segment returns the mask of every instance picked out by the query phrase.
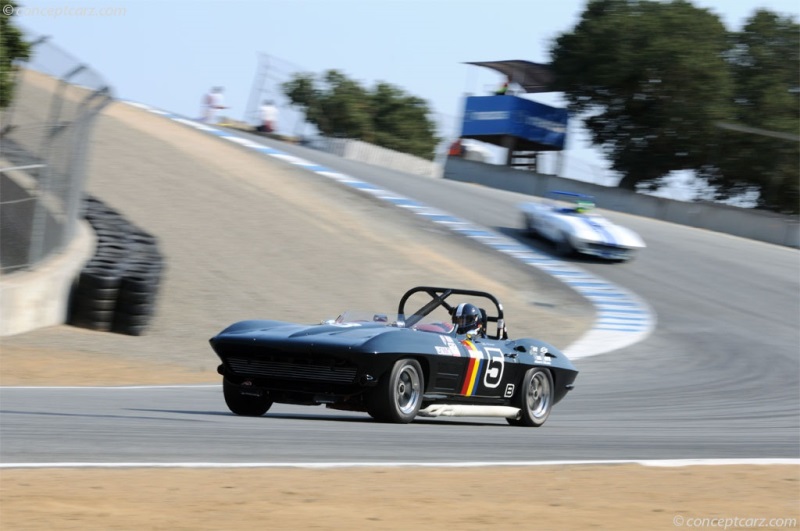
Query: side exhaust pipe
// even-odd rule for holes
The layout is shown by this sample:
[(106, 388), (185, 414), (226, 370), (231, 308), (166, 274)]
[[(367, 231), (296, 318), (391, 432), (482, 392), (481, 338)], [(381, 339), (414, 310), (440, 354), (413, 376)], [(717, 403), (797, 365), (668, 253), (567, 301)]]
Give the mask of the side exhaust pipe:
[(419, 416), (428, 417), (437, 417), (441, 416), (454, 417), (497, 417), (515, 419), (519, 417), (520, 409), (515, 407), (503, 406), (487, 406), (471, 405), (449, 404), (434, 404), (422, 409), (418, 413)]

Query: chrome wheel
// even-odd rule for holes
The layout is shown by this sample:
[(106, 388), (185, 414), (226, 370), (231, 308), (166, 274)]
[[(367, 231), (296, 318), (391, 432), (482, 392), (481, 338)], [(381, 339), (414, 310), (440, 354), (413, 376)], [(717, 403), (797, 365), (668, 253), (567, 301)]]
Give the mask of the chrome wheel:
[(396, 362), (391, 369), (381, 376), (378, 384), (368, 397), (368, 411), (371, 416), (380, 422), (409, 423), (414, 419), (420, 408), (424, 391), (424, 380), (422, 370), (419, 363), (412, 359), (401, 359)]
[(507, 419), (509, 424), (517, 426), (539, 427), (547, 420), (553, 404), (554, 386), (551, 373), (547, 369), (539, 368), (532, 368), (527, 371), (521, 384), (519, 393), (514, 400), (516, 407), (520, 408), (519, 418)]
[(403, 413), (407, 415), (418, 410), (420, 397), (420, 385), (421, 381), (420, 376), (415, 367), (411, 365), (405, 365), (397, 378), (396, 393), (396, 401), (398, 409)]
[(531, 416), (538, 419), (546, 417), (549, 412), (550, 408), (552, 393), (551, 388), (552, 386), (549, 378), (542, 370), (534, 373), (531, 379), (526, 398), (527, 408), (530, 412)]

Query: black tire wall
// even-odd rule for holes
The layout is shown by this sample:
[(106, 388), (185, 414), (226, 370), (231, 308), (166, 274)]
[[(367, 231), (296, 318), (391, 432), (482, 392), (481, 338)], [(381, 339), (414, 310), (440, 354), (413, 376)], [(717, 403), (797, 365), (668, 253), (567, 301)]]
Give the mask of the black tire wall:
[(157, 238), (132, 224), (120, 213), (94, 197), (87, 197), (84, 202), (86, 219), (94, 229), (97, 239), (97, 247), (94, 255), (81, 271), (74, 284), (69, 308), (68, 323), (72, 325), (98, 331), (111, 332), (137, 336), (143, 334), (150, 325), (155, 312), (160, 283), (164, 269), (164, 259), (158, 248)]

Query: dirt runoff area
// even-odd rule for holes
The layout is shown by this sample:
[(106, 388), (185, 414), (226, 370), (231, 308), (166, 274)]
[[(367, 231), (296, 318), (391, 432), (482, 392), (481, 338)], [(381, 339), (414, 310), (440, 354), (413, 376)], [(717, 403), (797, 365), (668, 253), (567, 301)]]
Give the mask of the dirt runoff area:
[[(752, 466), (695, 466), (668, 468), (629, 465), (453, 468), (399, 468), (379, 467), (332, 469), (268, 468), (190, 469), (177, 468), (83, 469), (1, 469), (0, 474), (0, 530), (218, 530), (249, 529), (290, 530), (357, 530), (458, 529), (468, 530), (577, 529), (670, 529), (691, 528), (750, 529), (800, 529), (800, 467), (788, 465)], [(85, 366), (85, 353), (36, 354), (26, 347), (3, 348), (0, 385), (85, 385), (133, 383), (207, 383), (219, 380), (215, 372), (164, 364), (159, 371), (111, 356), (97, 356), (92, 365), (99, 369), (90, 374), (71, 368)], [(125, 374), (130, 382), (118, 382), (119, 374)]]

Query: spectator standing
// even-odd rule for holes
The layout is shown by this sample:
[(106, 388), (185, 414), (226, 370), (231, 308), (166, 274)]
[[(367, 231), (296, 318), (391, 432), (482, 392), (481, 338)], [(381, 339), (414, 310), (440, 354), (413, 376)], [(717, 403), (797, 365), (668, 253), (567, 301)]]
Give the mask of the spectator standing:
[(259, 109), (259, 124), (256, 129), (261, 132), (274, 133), (277, 127), (278, 114), (279, 112), (271, 100), (265, 100)]
[(203, 103), (203, 122), (212, 124), (218, 121), (217, 115), (218, 111), (227, 108), (224, 104), (223, 87), (214, 87), (205, 95)]
[(511, 76), (507, 76), (504, 82), (494, 93), (494, 95), (520, 95), (526, 92), (522, 86), (518, 83), (512, 80)]
[(511, 81), (511, 77), (506, 77), (506, 79), (502, 85), (496, 90), (494, 94), (497, 95), (506, 95), (508, 92)]
[(464, 146), (463, 146), (461, 138), (457, 138), (450, 146), (448, 152), (448, 156), (455, 157), (460, 157), (464, 156), (465, 152)]

